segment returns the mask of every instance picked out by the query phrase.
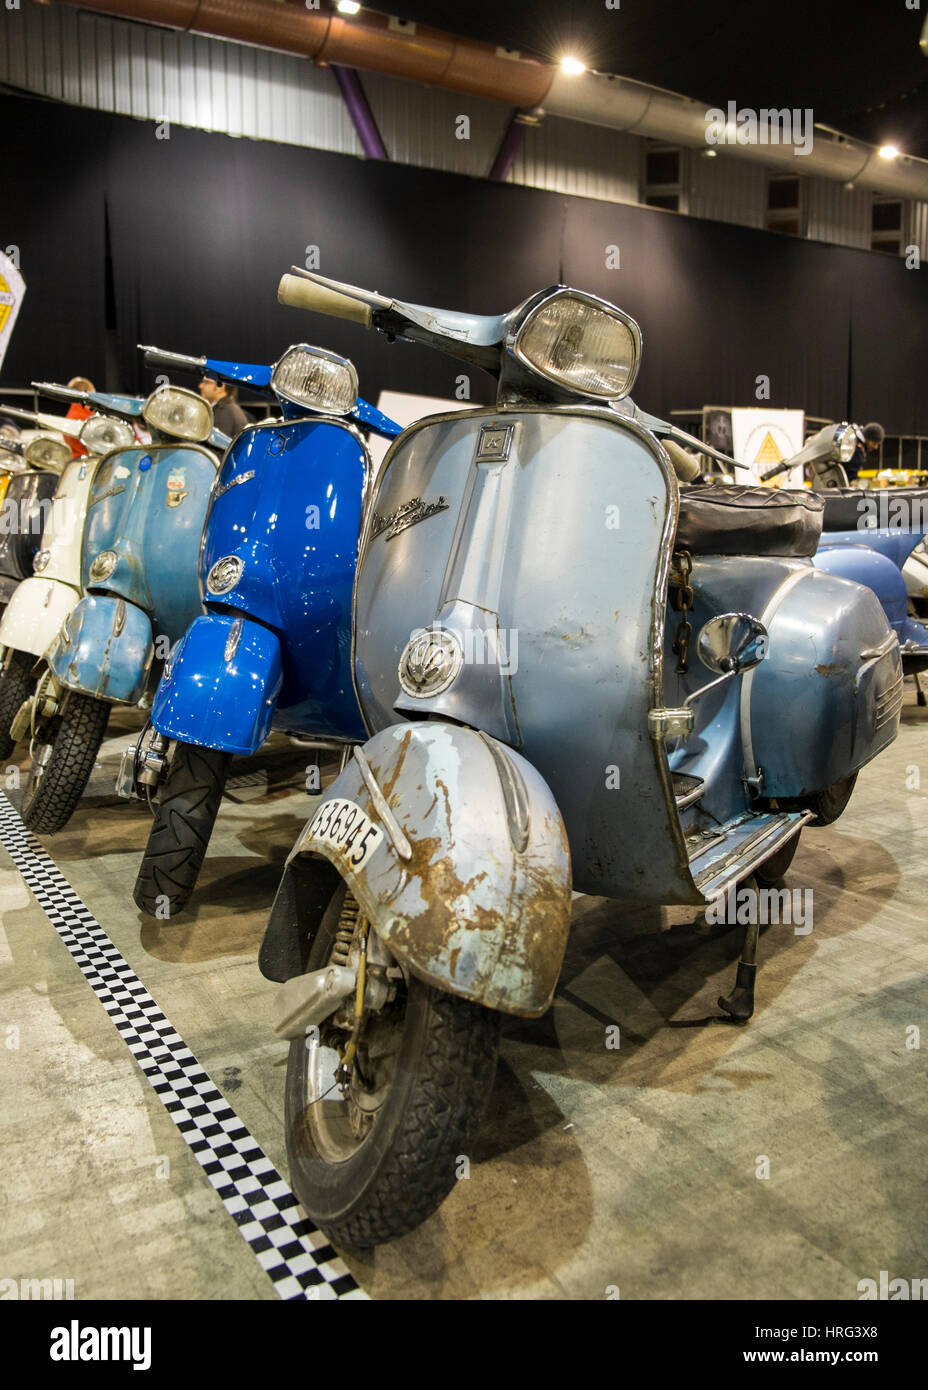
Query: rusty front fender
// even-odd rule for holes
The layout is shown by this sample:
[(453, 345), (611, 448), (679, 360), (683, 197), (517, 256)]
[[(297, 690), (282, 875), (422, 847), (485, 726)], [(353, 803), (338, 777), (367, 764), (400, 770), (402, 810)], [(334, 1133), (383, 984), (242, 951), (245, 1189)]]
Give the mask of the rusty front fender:
[(359, 750), (326, 793), (322, 804), (338, 797), (359, 807), (382, 835), (359, 867), (352, 863), (353, 854), (328, 842), (311, 829), (325, 820), (318, 809), (289, 856), (258, 961), (267, 978), (283, 980), (302, 972), (305, 953), (340, 876), (344, 879), (380, 938), (403, 965), (424, 982), (506, 1013), (530, 1017), (541, 1015), (551, 1002), (566, 947), (571, 905), (571, 875), (568, 843), (561, 815), (546, 782), (524, 758), (485, 734), (460, 726), (433, 721), (397, 725), (381, 731)]

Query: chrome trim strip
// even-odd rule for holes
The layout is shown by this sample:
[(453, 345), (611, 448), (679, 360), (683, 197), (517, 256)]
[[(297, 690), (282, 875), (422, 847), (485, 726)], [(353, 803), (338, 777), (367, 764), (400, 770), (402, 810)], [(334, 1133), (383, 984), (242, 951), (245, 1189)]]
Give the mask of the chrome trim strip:
[[(756, 779), (758, 775), (754, 754), (750, 712), (751, 698), (754, 674), (763, 663), (753, 666), (743, 675), (740, 696), (740, 721), (743, 762), (745, 777), (750, 780)], [(787, 595), (806, 575), (813, 572), (811, 562), (806, 566), (801, 566), (774, 592), (759, 619), (769, 631), (771, 621)]]
[[(814, 818), (814, 811), (805, 811), (793, 820), (784, 815), (783, 819), (758, 831), (721, 859), (694, 876), (698, 889), (706, 896), (707, 902), (711, 902), (729, 887), (747, 877), (808, 822)], [(760, 852), (754, 854), (749, 853), (756, 845)], [(710, 895), (707, 891), (707, 885), (714, 885)], [(715, 883), (721, 877), (721, 883)]]
[(254, 479), (256, 470), (252, 469), (236, 476), (229, 482), (220, 486), (214, 484), (212, 499), (214, 501), (222, 496), (232, 488), (238, 485)]
[(359, 745), (354, 745), (353, 754), (378, 815), (382, 821), (397, 852), (402, 859), (409, 861), (412, 857), (412, 847), (389, 807), (384, 796), (375, 779), (369, 764)]

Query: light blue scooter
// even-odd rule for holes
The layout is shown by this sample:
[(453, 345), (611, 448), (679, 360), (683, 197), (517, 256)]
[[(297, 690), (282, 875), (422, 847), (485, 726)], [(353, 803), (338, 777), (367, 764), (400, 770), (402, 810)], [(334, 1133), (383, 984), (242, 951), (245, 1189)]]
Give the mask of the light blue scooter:
[(48, 667), (32, 696), (16, 717), (10, 736), (31, 735), (31, 764), (20, 810), (27, 827), (40, 833), (55, 833), (68, 822), (88, 781), (113, 704), (135, 705), (149, 702), (168, 651), (201, 610), (198, 563), (205, 514), (221, 451), (230, 441), (214, 427), (211, 406), (193, 392), (161, 386), (145, 400), (99, 392), (87, 393), (38, 382), (36, 388), (47, 394), (81, 402), (145, 428), (152, 442), (114, 448), (102, 458), (95, 472), (81, 539), (82, 598), (68, 615), (47, 654)]
[[(562, 285), (539, 292), (507, 314), (486, 317), (412, 304), (301, 272), (281, 281), (280, 299), (423, 343), (499, 377), (496, 406), (432, 416), (404, 430), (384, 462), (361, 543), (355, 589), (355, 677), (369, 736), (328, 789), (288, 860), (258, 961), (266, 977), (282, 981), (274, 1027), (291, 1042), (285, 1105), (291, 1181), (305, 1208), (333, 1240), (368, 1246), (402, 1235), (427, 1217), (455, 1184), (456, 1157), (469, 1152), (492, 1084), (501, 1014), (538, 1017), (552, 1001), (571, 925), (571, 890), (641, 904), (720, 908), (750, 875), (769, 885), (787, 868), (804, 824), (836, 820), (849, 800), (857, 771), (895, 738), (903, 692), (898, 641), (872, 591), (814, 567), (823, 503), (811, 492), (679, 484), (676, 455), (682, 432), (636, 408), (629, 398), (641, 357), (641, 333), (631, 317), (602, 299)], [(752, 914), (732, 994), (718, 1001), (726, 1015), (743, 1023), (753, 1012), (758, 915)]]
[(163, 918), (180, 911), (195, 886), (221, 800), (231, 756), (255, 754), (274, 728), (320, 746), (345, 745), (367, 737), (352, 677), (351, 605), (359, 534), (373, 479), (367, 435), (394, 439), (402, 428), (360, 397), (354, 365), (322, 349), (298, 343), (271, 366), (227, 362), (145, 349), (148, 365), (170, 370), (209, 371), (276, 399), (281, 415), (243, 430), (229, 449), (214, 487), (205, 525), (200, 563), (206, 613), (195, 618), (172, 652), (153, 703), (150, 731), (125, 756), (119, 782), (121, 795), (158, 795), (153, 825), (135, 887), (135, 901), (144, 911)]

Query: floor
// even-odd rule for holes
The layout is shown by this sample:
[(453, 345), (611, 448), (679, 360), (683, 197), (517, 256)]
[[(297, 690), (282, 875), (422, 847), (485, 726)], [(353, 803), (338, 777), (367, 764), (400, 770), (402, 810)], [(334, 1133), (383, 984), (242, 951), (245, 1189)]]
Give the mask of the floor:
[[(741, 931), (693, 921), (689, 912), (629, 912), (614, 902), (578, 897), (568, 954), (554, 1007), (540, 1022), (507, 1021), (492, 1106), (470, 1170), (436, 1215), (415, 1233), (372, 1254), (341, 1253), (362, 1289), (375, 1298), (856, 1299), (861, 1278), (924, 1277), (928, 1244), (924, 1134), (928, 1120), (925, 1049), (915, 1045), (928, 1020), (928, 765), (920, 785), (928, 716), (910, 693), (897, 744), (863, 773), (848, 811), (834, 827), (807, 830), (785, 884), (813, 891), (813, 931), (773, 925), (761, 935), (757, 1014), (746, 1029), (716, 1021), (715, 998), (732, 984)], [(70, 1278), (75, 1298), (276, 1298), (273, 1287), (7, 854), (0, 848), (0, 1143), (5, 1161), (0, 1203), (0, 1278)], [(257, 758), (236, 764), (193, 907), (166, 926), (141, 917), (130, 895), (150, 821), (144, 805), (117, 801), (112, 791), (118, 759), (138, 721), (125, 713), (114, 719), (90, 787), (66, 831), (42, 843), (275, 1164), (286, 1174), (282, 1112), (286, 1048), (269, 1029), (272, 986), (257, 972), (256, 954), (281, 866), (308, 814), (306, 751), (278, 737)], [(9, 768), (0, 784), (19, 805)]]

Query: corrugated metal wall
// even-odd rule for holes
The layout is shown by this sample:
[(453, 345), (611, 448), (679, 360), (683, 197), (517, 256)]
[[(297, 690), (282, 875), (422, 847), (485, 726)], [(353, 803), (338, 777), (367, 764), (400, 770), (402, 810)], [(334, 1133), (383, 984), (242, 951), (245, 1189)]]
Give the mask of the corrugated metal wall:
[[(71, 103), (137, 117), (360, 156), (361, 146), (332, 74), (296, 56), (84, 13), (65, 5), (43, 9), (24, 2), (18, 11), (0, 5), (0, 82)], [(400, 162), (486, 177), (512, 113), (505, 105), (366, 73), (363, 83), (390, 157)], [(508, 181), (562, 193), (625, 203), (639, 202), (643, 142), (633, 136), (550, 116), (526, 132)], [(720, 155), (712, 159), (684, 150), (681, 209), (694, 216), (756, 227), (765, 225), (767, 173), (762, 165)], [(805, 236), (819, 240), (866, 249), (870, 242), (870, 194), (819, 178), (803, 179)], [(907, 239), (928, 260), (928, 203), (909, 207)], [(467, 139), (459, 118), (468, 117)]]
[(872, 194), (867, 190), (849, 190), (840, 183), (816, 177), (808, 177), (803, 180), (801, 193), (805, 234), (810, 239), (869, 250), (871, 237), (871, 212)]

